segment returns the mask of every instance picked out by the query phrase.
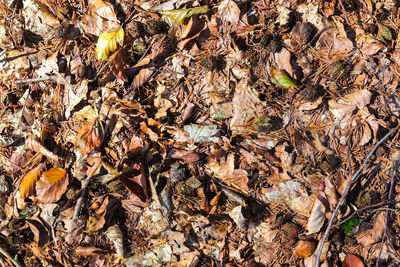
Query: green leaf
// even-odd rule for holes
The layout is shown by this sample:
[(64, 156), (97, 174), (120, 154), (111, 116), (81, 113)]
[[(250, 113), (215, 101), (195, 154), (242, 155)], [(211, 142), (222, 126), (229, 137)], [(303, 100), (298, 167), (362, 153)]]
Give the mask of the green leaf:
[(199, 14), (207, 13), (209, 9), (208, 8), (207, 6), (201, 6), (199, 7), (175, 10), (161, 11), (161, 15), (162, 14), (169, 17), (177, 22), (181, 24), (183, 24), (184, 20), (187, 18), (191, 17), (192, 15)]
[(124, 32), (123, 28), (115, 28), (101, 34), (96, 45), (96, 53), (99, 59), (105, 59), (109, 57), (111, 53), (112, 53), (118, 49), (118, 46), (123, 46), (124, 36)]
[(275, 68), (271, 67), (270, 70), (271, 77), (271, 81), (275, 84), (279, 85), (285, 88), (296, 88), (297, 86), (291, 79), (287, 73), (283, 70), (279, 70)]

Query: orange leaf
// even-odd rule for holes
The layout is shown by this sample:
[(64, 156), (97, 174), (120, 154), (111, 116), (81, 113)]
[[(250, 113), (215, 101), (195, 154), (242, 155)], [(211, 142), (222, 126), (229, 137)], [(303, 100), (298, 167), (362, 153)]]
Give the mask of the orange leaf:
[(313, 253), (315, 249), (315, 246), (314, 242), (304, 240), (300, 240), (294, 249), (293, 254), (300, 258), (305, 258), (309, 256)]
[(37, 181), (36, 186), (37, 197), (40, 202), (45, 203), (52, 203), (58, 201), (67, 189), (69, 182), (66, 170), (59, 168), (53, 168), (49, 170), (44, 172), (43, 172), (39, 180)]
[(365, 266), (361, 259), (353, 254), (348, 254), (345, 258), (343, 262), (343, 267), (363, 267)]
[(22, 198), (26, 198), (30, 196), (34, 195), (34, 190), (36, 182), (38, 179), (45, 166), (44, 164), (40, 164), (33, 169), (27, 172), (23, 177), (20, 183), (19, 188), (20, 194)]
[(84, 154), (88, 154), (93, 150), (100, 145), (104, 134), (103, 130), (103, 126), (99, 120), (95, 120), (94, 122), (88, 122), (84, 127), (79, 130), (78, 135), (78, 144), (80, 148)]

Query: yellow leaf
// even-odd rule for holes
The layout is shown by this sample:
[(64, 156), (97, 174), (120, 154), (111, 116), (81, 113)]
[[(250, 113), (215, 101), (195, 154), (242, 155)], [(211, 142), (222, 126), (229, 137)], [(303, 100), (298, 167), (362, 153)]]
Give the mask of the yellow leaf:
[(109, 57), (111, 53), (117, 50), (118, 46), (123, 46), (124, 36), (124, 32), (123, 28), (115, 28), (101, 34), (96, 45), (96, 53), (99, 59), (105, 59)]
[(65, 169), (59, 168), (53, 168), (49, 170), (44, 172), (43, 172), (40, 178), (36, 183), (36, 191), (38, 200), (43, 203), (52, 203), (58, 201), (67, 189), (69, 183), (67, 173)]
[(207, 13), (209, 9), (208, 8), (207, 6), (199, 6), (199, 7), (183, 9), (175, 10), (171, 10), (161, 11), (161, 14), (167, 16), (181, 24), (183, 24), (184, 20), (196, 14), (200, 14)]

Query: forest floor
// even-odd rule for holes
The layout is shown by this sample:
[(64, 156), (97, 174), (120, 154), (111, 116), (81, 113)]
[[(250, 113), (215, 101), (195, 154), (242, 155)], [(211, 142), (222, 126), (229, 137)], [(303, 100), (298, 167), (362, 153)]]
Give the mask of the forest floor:
[(224, 0), (114, 1), (92, 0), (1, 0), (0, 6), (0, 262), (2, 266), (375, 266), (400, 266), (400, 182), (397, 172), (400, 161), (399, 125), (400, 113), (399, 76), (400, 72), (400, 4), (393, 0), (303, 0), (269, 0), (247, 1)]

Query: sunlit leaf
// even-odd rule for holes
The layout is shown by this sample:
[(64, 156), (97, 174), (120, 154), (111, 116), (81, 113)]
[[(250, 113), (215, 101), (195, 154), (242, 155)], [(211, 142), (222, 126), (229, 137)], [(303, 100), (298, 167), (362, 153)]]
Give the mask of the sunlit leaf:
[(291, 79), (287, 73), (283, 70), (279, 70), (275, 68), (272, 67), (270, 70), (271, 77), (271, 81), (274, 83), (279, 85), (285, 88), (296, 88), (297, 86)]
[(191, 17), (192, 15), (199, 14), (207, 13), (209, 9), (208, 8), (207, 6), (199, 6), (201, 7), (189, 8), (185, 9), (173, 10), (161, 11), (161, 15), (162, 14), (169, 17), (177, 22), (181, 24), (183, 24), (184, 20), (187, 18)]
[(43, 203), (52, 203), (58, 201), (67, 189), (69, 183), (68, 176), (66, 170), (59, 168), (53, 168), (49, 170), (44, 172), (43, 172), (40, 178), (36, 183), (36, 191), (38, 200)]
[(124, 51), (122, 48), (120, 49), (110, 57), (110, 62), (111, 68), (114, 74), (119, 80), (123, 81), (127, 81), (126, 75), (125, 73), (126, 71), (124, 67)]
[(293, 254), (300, 258), (305, 258), (309, 256), (314, 252), (315, 248), (315, 243), (311, 241), (304, 240), (300, 240), (296, 246), (293, 251)]
[(103, 127), (102, 123), (98, 120), (96, 118), (96, 120), (92, 122), (88, 122), (84, 127), (79, 130), (78, 135), (78, 144), (83, 154), (88, 154), (101, 144), (102, 139), (104, 135)]
[(325, 207), (321, 201), (317, 198), (316, 198), (306, 227), (306, 234), (309, 235), (311, 234), (318, 233), (322, 227), (325, 221)]
[(20, 194), (22, 198), (26, 198), (33, 195), (34, 193), (35, 186), (36, 182), (40, 176), (41, 173), (44, 168), (45, 164), (40, 164), (33, 169), (27, 172), (23, 177), (20, 183), (19, 188)]
[(118, 49), (116, 48), (123, 46), (124, 36), (124, 32), (123, 28), (115, 28), (105, 32), (100, 35), (96, 45), (96, 53), (99, 59), (105, 59), (109, 57), (111, 52), (112, 53)]

